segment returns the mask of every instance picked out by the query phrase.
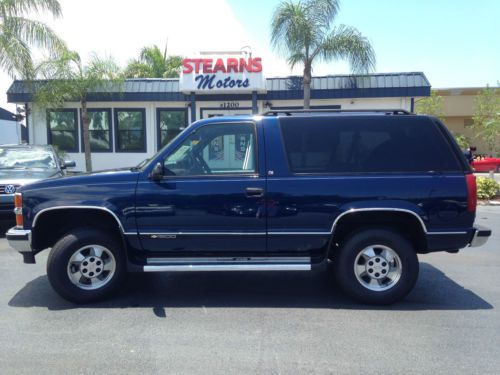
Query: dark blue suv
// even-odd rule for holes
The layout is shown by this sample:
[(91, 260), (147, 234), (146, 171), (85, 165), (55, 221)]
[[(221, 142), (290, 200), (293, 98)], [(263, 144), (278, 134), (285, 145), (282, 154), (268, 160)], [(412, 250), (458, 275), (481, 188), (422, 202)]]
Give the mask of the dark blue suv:
[(128, 272), (221, 271), (307, 271), (331, 261), (340, 288), (364, 303), (386, 304), (402, 299), (415, 285), (419, 269), (417, 254), (438, 251), (456, 252), (461, 248), (483, 244), (492, 232), (474, 225), (476, 202), (475, 178), (459, 148), (444, 126), (436, 118), (391, 110), (387, 111), (330, 112), (304, 111), (269, 112), (259, 116), (212, 118), (194, 123), (151, 159), (134, 168), (88, 174), (43, 181), (21, 188), (16, 197), (17, 225), (6, 234), (10, 245), (23, 254), (25, 263), (34, 263), (34, 254), (51, 247), (47, 265), (48, 277), (54, 289), (66, 299), (81, 303), (101, 299), (119, 288)]

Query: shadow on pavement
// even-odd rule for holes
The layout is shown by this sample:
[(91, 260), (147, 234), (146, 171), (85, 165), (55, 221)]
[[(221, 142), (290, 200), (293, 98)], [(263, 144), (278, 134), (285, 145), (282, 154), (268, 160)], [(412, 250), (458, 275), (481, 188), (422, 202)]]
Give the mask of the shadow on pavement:
[(407, 311), (424, 310), (464, 310), (493, 309), (492, 305), (471, 291), (464, 288), (446, 276), (443, 272), (427, 263), (421, 263), (420, 276), (415, 288), (404, 301), (390, 306), (369, 306), (356, 303), (341, 294), (335, 285), (332, 273), (325, 270), (313, 272), (263, 272), (185, 273), (131, 274), (127, 283), (118, 295), (111, 299), (103, 302), (79, 306), (64, 300), (53, 291), (46, 276), (41, 276), (31, 281), (15, 294), (9, 302), (10, 307), (45, 307), (51, 310), (62, 310), (78, 308), (125, 308), (130, 307), (151, 308), (157, 317), (166, 317), (166, 309), (182, 307), (229, 308), (307, 308), (330, 309), (357, 309)]

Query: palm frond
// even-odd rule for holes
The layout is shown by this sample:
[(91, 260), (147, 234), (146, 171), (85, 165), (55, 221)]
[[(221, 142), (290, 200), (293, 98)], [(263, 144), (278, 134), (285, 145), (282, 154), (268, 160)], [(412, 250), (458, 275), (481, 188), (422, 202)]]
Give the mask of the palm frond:
[(158, 46), (154, 45), (155, 46), (147, 46), (141, 49), (139, 58), (130, 61), (125, 69), (125, 76), (129, 78), (171, 78), (178, 77), (182, 63), (182, 56), (169, 56), (162, 52)]
[(306, 56), (301, 52), (297, 52), (299, 53), (293, 53), (287, 58), (287, 62), (291, 69), (293, 69), (296, 65), (300, 64), (304, 64), (306, 60)]
[(151, 77), (152, 73), (152, 71), (148, 65), (140, 61), (136, 60), (131, 60), (128, 64), (124, 71), (124, 76), (127, 78), (146, 78)]
[(15, 36), (3, 34), (0, 28), (0, 68), (6, 71), (6, 72), (10, 77), (14, 77), (17, 72), (24, 78), (30, 78), (32, 75), (33, 67), (33, 63), (30, 52), (29, 46), (21, 39)]
[(307, 17), (307, 8), (300, 2), (288, 1), (280, 4), (275, 10), (271, 27), (271, 45), (281, 53), (285, 55), (291, 52), (296, 53), (304, 50), (307, 46), (307, 42), (311, 37), (314, 26), (309, 21)]
[(351, 69), (354, 73), (365, 73), (374, 69), (376, 60), (373, 48), (367, 38), (362, 35), (357, 29), (349, 26), (342, 25), (333, 29), (330, 33), (314, 52), (313, 57), (317, 55), (324, 60), (327, 61), (334, 59), (345, 59), (349, 62)]
[(334, 20), (338, 12), (340, 7), (339, 0), (309, 0), (305, 3), (307, 7), (308, 18), (313, 21), (317, 28), (322, 28), (329, 29), (331, 24)]
[(66, 81), (76, 80), (80, 77), (83, 70), (79, 54), (74, 51), (68, 51), (70, 50), (62, 52), (57, 58), (51, 58), (43, 61), (38, 64), (35, 70), (36, 76), (38, 79), (49, 80), (53, 79)]
[(25, 18), (23, 17), (14, 16), (4, 19), (4, 28), (8, 30), (9, 34), (17, 36), (28, 44), (31, 45), (42, 47), (59, 51), (66, 49), (66, 45), (55, 33), (51, 28), (42, 22)]
[(56, 18), (61, 16), (62, 12), (60, 4), (58, 0), (0, 0), (0, 13), (7, 17), (14, 16), (20, 16), (24, 14), (31, 13), (42, 13), (44, 12), (49, 13)]

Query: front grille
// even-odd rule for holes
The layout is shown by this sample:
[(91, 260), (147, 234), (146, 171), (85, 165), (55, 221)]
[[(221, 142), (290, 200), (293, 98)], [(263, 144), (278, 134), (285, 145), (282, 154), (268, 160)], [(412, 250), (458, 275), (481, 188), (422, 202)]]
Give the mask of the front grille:
[(13, 192), (6, 192), (6, 187), (11, 186), (13, 186), (15, 189), (16, 191), (18, 187), (19, 187), (19, 185), (7, 184), (2, 184), (4, 185), (0, 185), (0, 194), (13, 194), (15, 191)]

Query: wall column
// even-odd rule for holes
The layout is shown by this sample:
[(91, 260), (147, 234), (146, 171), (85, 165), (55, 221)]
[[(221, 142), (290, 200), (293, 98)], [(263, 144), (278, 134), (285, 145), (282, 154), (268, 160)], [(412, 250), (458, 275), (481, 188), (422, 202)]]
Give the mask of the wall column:
[(256, 91), (252, 91), (252, 114), (256, 114), (258, 113), (257, 98), (257, 93)]
[(196, 120), (196, 97), (194, 92), (191, 92), (190, 95), (191, 116), (191, 123), (195, 122)]

